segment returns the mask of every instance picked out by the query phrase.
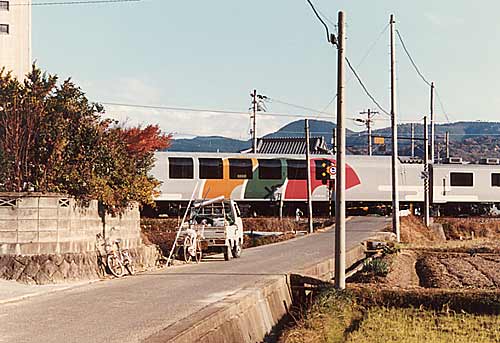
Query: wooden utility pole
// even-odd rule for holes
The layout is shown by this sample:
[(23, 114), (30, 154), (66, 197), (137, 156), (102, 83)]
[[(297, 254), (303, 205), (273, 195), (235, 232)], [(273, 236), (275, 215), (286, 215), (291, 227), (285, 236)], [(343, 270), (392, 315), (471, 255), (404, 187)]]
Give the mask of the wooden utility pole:
[(395, 59), (395, 41), (394, 37), (395, 29), (395, 24), (394, 15), (390, 15), (390, 34), (391, 58), (390, 62), (391, 68), (391, 113), (392, 135), (392, 203), (392, 228), (396, 236), (397, 242), (400, 242), (400, 229), (399, 206), (398, 172), (399, 174), (398, 165), (398, 143), (397, 136), (398, 132), (396, 106), (396, 82)]
[(338, 14), (338, 38), (337, 42), (338, 56), (337, 87), (337, 142), (336, 146), (337, 150), (336, 159), (336, 182), (335, 193), (336, 197), (335, 212), (335, 287), (338, 289), (345, 289), (346, 250), (345, 233), (346, 226), (345, 217), (346, 206), (345, 199), (345, 182), (346, 178), (345, 171), (345, 163), (346, 135), (344, 123), (345, 122), (344, 101), (344, 88), (345, 78), (344, 74), (345, 68), (345, 29), (344, 14), (341, 10)]
[(362, 114), (367, 114), (367, 119), (356, 119), (356, 121), (364, 123), (366, 125), (368, 136), (367, 143), (367, 147), (368, 155), (372, 157), (372, 127), (371, 125), (373, 120), (372, 119), (372, 115), (379, 114), (377, 113), (379, 112), (368, 109), (367, 111), (361, 112), (359, 113)]
[(424, 223), (427, 228), (430, 224), (430, 210), (429, 205), (430, 207), (429, 186), (429, 149), (428, 138), (429, 134), (428, 131), (427, 116), (424, 116), (424, 171), (422, 175), (424, 186)]
[(253, 112), (252, 121), (252, 147), (253, 153), (257, 153), (257, 144), (256, 125), (256, 121), (257, 105), (258, 107), (257, 100), (257, 92), (254, 88), (253, 93), (251, 93), (252, 99), (252, 114)]
[(415, 157), (415, 140), (414, 142), (415, 128), (414, 123), (412, 123), (410, 124), (411, 132), (411, 157)]
[(312, 201), (312, 196), (311, 177), (311, 173), (310, 144), (309, 123), (309, 119), (305, 119), (305, 127), (306, 149), (306, 154), (307, 176), (307, 191), (308, 213), (308, 221), (309, 233), (313, 233), (313, 224)]
[(435, 155), (435, 131), (434, 108), (434, 82), (431, 82), (430, 101), (430, 132), (431, 130), (430, 137), (430, 143), (431, 147), (430, 154), (430, 163), (434, 163)]

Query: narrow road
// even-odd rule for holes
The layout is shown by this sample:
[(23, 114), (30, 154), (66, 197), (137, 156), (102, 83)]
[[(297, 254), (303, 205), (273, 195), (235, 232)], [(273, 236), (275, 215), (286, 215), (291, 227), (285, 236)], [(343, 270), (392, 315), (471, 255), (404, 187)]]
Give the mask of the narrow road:
[[(139, 342), (166, 327), (225, 297), (253, 284), (258, 280), (268, 275), (287, 273), (324, 260), (333, 255), (334, 233), (330, 230), (290, 241), (244, 250), (241, 258), (225, 262), (221, 259), (212, 258), (197, 265), (185, 265), (156, 272), (146, 273), (121, 279), (105, 281), (0, 306), (0, 342), (65, 342)], [(369, 217), (357, 217), (347, 222), (347, 248), (352, 247), (386, 226), (388, 222), (385, 218)]]

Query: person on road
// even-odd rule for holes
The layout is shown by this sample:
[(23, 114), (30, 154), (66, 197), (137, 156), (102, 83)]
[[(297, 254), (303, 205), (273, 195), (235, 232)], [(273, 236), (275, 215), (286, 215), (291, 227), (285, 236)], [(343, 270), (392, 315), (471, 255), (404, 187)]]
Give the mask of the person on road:
[(299, 222), (301, 217), (303, 214), (303, 212), (298, 208), (297, 207), (295, 214), (295, 219), (297, 223)]

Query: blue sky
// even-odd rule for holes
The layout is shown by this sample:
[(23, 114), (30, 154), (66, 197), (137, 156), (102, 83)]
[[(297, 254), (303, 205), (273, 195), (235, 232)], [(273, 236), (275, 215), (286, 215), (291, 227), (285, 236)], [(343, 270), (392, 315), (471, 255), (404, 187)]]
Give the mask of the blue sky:
[[(304, 0), (205, 1), (199, 0), (145, 0), (140, 2), (101, 5), (33, 6), (33, 57), (42, 68), (63, 78), (72, 77), (94, 101), (246, 111), (250, 104), (250, 91), (255, 88), (271, 98), (323, 111), (335, 94), (336, 82), (336, 49), (327, 44), (323, 29)], [(409, 50), (426, 78), (435, 82), (449, 120), (497, 120), (500, 48), (500, 23), (497, 19), (500, 5), (496, 0), (482, 0), (481, 6), (469, 1), (456, 0), (388, 1), (337, 1), (315, 0), (316, 7), (332, 21), (336, 22), (338, 10), (344, 10), (347, 21), (347, 54), (372, 94), (388, 110), (389, 102), (389, 31), (381, 35), (392, 12), (396, 17), (397, 25)], [(138, 109), (106, 106), (108, 115), (132, 123), (158, 123), (165, 131), (185, 135), (224, 135), (241, 139), (248, 139), (249, 119), (246, 115), (237, 116)], [(428, 110), (428, 88), (416, 74), (398, 41), (397, 48), (398, 92), (399, 112), (402, 120), (420, 119)], [(375, 106), (365, 95), (354, 78), (347, 72), (347, 116), (356, 117), (358, 112)], [(264, 134), (278, 128), (294, 118), (262, 117), (258, 123), (258, 134)], [(315, 113), (275, 103), (267, 103), (268, 111), (302, 115)], [(386, 115), (380, 114), (377, 127), (387, 126)], [(436, 109), (438, 122), (446, 120), (438, 103)], [(325, 109), (334, 121), (335, 106), (331, 105)], [(357, 128), (351, 120), (348, 127)]]

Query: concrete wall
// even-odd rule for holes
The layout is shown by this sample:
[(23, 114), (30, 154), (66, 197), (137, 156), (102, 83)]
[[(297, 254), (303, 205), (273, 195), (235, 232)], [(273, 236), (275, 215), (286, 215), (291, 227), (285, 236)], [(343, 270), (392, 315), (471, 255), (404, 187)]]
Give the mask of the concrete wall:
[(16, 193), (0, 193), (0, 255), (16, 255), (54, 254), (90, 252), (96, 250), (96, 235), (101, 232), (111, 239), (122, 238), (124, 248), (135, 248), (142, 244), (140, 237), (140, 215), (137, 205), (131, 208), (121, 215), (114, 217), (106, 215), (103, 221), (99, 215), (97, 201), (91, 201), (87, 207), (80, 207), (75, 200), (66, 196), (54, 194)]
[(30, 71), (32, 62), (31, 41), (32, 22), (31, 17), (31, 0), (9, 0), (9, 10), (0, 10), (0, 24), (5, 24), (9, 25), (9, 34), (0, 34), (0, 69), (5, 66), (8, 71), (13, 71), (13, 75), (21, 79)]

